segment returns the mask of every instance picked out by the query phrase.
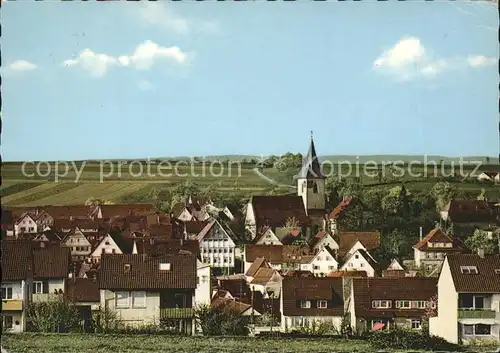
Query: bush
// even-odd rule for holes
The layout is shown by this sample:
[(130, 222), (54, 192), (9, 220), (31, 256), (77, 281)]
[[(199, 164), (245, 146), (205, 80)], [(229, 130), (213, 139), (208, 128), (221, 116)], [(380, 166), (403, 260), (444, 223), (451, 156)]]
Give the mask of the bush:
[(108, 308), (103, 308), (101, 307), (99, 311), (92, 312), (92, 320), (93, 328), (96, 333), (109, 333), (118, 331), (121, 327), (117, 312)]
[(223, 335), (240, 336), (248, 335), (249, 331), (246, 319), (232, 312), (219, 310), (206, 304), (205, 306), (201, 306), (195, 309), (195, 315), (198, 322), (204, 335), (209, 336), (219, 336)]
[(75, 305), (61, 298), (59, 299), (41, 302), (32, 302), (28, 308), (28, 314), (31, 321), (31, 326), (34, 331), (43, 332), (70, 332), (78, 330), (80, 326), (82, 318)]
[(379, 331), (372, 333), (368, 339), (371, 346), (375, 349), (402, 349), (406, 350), (410, 349), (421, 350), (419, 349), (432, 350), (458, 351), (460, 348), (459, 346), (448, 342), (440, 337), (430, 335), (424, 332), (413, 330), (394, 329), (389, 331)]

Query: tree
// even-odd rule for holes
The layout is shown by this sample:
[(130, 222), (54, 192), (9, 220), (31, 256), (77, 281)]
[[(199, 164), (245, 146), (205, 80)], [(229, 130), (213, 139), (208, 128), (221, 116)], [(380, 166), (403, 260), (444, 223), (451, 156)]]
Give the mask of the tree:
[(112, 204), (112, 202), (105, 200), (104, 200), (100, 198), (90, 197), (85, 201), (85, 205), (88, 206), (97, 206), (107, 204)]
[(481, 188), (481, 193), (477, 196), (477, 200), (482, 201), (486, 201), (486, 196), (485, 198), (486, 190), (483, 188)]
[(465, 239), (465, 245), (471, 250), (476, 251), (479, 249), (483, 249), (486, 254), (495, 254), (498, 250), (498, 242), (494, 237), (488, 236), (488, 233), (480, 229), (476, 229), (472, 235)]
[(69, 332), (78, 328), (82, 318), (79, 312), (74, 304), (62, 298), (53, 299), (53, 300), (38, 302), (30, 302), (28, 309), (28, 314), (31, 320), (34, 330), (40, 332)]
[(430, 194), (434, 199), (436, 203), (436, 207), (439, 211), (443, 209), (445, 205), (449, 202), (455, 197), (459, 195), (457, 187), (453, 185), (448, 182), (437, 182), (430, 191)]

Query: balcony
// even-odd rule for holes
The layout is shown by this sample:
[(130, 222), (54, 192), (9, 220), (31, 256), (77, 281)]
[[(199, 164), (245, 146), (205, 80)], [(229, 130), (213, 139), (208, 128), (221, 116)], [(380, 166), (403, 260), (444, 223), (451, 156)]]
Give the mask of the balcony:
[(32, 301), (35, 302), (42, 302), (53, 301), (58, 300), (63, 298), (63, 295), (61, 294), (47, 293), (41, 293), (37, 294), (33, 294), (32, 297)]
[(160, 308), (160, 317), (162, 318), (179, 319), (190, 318), (194, 317), (194, 310), (191, 308)]
[(496, 312), (492, 310), (488, 309), (459, 309), (458, 314), (458, 318), (467, 319), (495, 319), (496, 315)]
[(2, 300), (2, 311), (22, 311), (23, 309), (23, 301), (21, 300)]

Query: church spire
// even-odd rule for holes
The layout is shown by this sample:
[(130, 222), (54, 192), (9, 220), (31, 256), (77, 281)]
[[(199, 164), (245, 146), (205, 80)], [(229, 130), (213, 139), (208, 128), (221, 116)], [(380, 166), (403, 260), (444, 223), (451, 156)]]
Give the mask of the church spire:
[(324, 178), (318, 158), (316, 152), (313, 137), (313, 133), (311, 130), (311, 139), (309, 149), (307, 155), (303, 159), (302, 167), (298, 175), (298, 178), (314, 179), (315, 178)]

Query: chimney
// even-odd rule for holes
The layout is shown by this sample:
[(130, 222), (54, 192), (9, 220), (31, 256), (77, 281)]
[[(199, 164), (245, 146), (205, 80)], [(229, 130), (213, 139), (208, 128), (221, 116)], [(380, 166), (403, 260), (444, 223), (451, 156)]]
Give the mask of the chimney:
[(421, 242), (423, 238), (423, 232), (422, 227), (419, 228), (420, 233), (419, 236)]
[(477, 253), (480, 258), (484, 258), (485, 252), (484, 254), (484, 249), (482, 248), (478, 248), (477, 251)]

